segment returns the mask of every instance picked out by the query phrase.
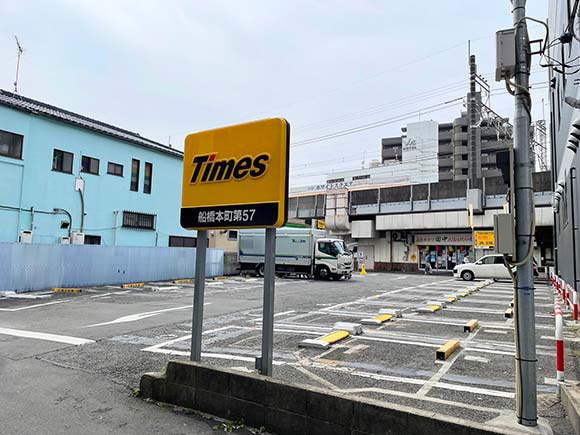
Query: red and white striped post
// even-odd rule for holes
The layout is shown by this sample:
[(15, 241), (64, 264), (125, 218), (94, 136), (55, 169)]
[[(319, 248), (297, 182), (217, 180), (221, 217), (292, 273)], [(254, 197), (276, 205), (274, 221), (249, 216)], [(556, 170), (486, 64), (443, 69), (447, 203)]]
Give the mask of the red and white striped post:
[(557, 296), (554, 300), (555, 329), (556, 347), (556, 360), (557, 382), (564, 382), (564, 352), (563, 329), (563, 317), (560, 305), (559, 299)]
[(571, 289), (572, 294), (573, 302), (572, 300), (573, 306), (573, 319), (576, 323), (578, 320), (578, 295), (576, 289), (572, 288)]

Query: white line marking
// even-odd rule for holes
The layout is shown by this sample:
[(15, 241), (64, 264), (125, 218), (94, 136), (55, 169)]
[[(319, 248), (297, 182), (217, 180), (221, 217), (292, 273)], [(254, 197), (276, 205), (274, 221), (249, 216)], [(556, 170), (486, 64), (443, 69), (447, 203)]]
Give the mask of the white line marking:
[(417, 399), (426, 402), (431, 402), (450, 406), (475, 410), (487, 412), (501, 412), (504, 410), (478, 406), (476, 405), (450, 401), (427, 396), (425, 397), (418, 397), (412, 393), (373, 387), (366, 388), (338, 389), (335, 391), (347, 394), (352, 393), (356, 393), (373, 392), (386, 395), (398, 396), (408, 398)]
[(26, 331), (6, 328), (0, 328), (0, 334), (8, 335), (13, 336), (25, 338), (29, 338), (41, 340), (61, 343), (75, 345), (81, 345), (90, 343), (94, 343), (94, 340), (61, 335), (30, 331)]
[(68, 302), (70, 302), (72, 299), (69, 300), (55, 301), (42, 304), (38, 304), (17, 308), (0, 308), (0, 311), (4, 311), (11, 312), (20, 311), (29, 309), (34, 308), (51, 305)]
[[(83, 327), (84, 328), (96, 327), (101, 326), (113, 324), (132, 322), (141, 320), (164, 313), (178, 310), (191, 309), (193, 305), (188, 305), (166, 309), (124, 316), (111, 321), (95, 324), (88, 325)], [(212, 304), (210, 303), (204, 303), (204, 306)]]
[(360, 352), (370, 347), (368, 345), (364, 345), (360, 344), (362, 345), (357, 345), (345, 351), (344, 354), (355, 354)]
[(295, 310), (289, 310), (291, 311), (287, 311), (274, 314), (274, 317), (277, 317), (289, 314), (295, 313)]
[(323, 378), (311, 372), (305, 368), (300, 366), (295, 366), (294, 368), (316, 382), (328, 388), (333, 390), (337, 388), (335, 385)]
[(104, 294), (100, 294), (88, 297), (91, 298), (89, 299), (99, 298), (111, 295), (114, 293), (102, 293)]
[(429, 347), (434, 348), (439, 348), (442, 344), (434, 344), (410, 341), (379, 338), (360, 336), (354, 336), (353, 339), (359, 340), (374, 341), (390, 343), (395, 343), (408, 345), (415, 346)]
[(464, 360), (477, 362), (485, 363), (489, 363), (489, 359), (482, 357), (474, 356), (470, 355), (466, 355), (464, 358)]
[(515, 397), (515, 393), (495, 390), (479, 388), (475, 387), (471, 387), (463, 385), (442, 383), (436, 383), (434, 387), (441, 388), (458, 391), (468, 392), (476, 394), (487, 395), (497, 397), (509, 398), (513, 399)]
[(482, 332), (494, 334), (506, 334), (509, 332), (506, 330), (488, 329), (486, 329)]

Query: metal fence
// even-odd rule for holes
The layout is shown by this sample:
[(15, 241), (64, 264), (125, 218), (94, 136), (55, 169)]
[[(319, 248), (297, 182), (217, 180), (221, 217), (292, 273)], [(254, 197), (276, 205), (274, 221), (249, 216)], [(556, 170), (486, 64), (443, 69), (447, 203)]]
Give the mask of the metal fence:
[[(0, 243), (0, 291), (11, 291), (22, 292), (60, 287), (78, 287), (102, 285), (111, 285), (135, 282), (159, 281), (194, 277), (195, 272), (196, 249), (190, 248), (97, 246), (93, 245), (54, 245), (7, 243)], [(224, 252), (220, 249), (207, 249), (206, 273), (208, 277), (223, 275)]]

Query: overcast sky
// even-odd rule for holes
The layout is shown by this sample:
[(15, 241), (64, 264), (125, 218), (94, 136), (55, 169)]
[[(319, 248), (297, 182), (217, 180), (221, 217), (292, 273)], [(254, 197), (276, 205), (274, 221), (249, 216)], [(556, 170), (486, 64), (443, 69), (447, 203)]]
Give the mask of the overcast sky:
[[(509, 0), (325, 1), (245, 1), (51, 0), (0, 0), (0, 88), (13, 91), (16, 60), (15, 33), (26, 50), (21, 62), (19, 93), (138, 133), (152, 139), (182, 149), (186, 133), (267, 117), (284, 116), (292, 126), (291, 174), (293, 186), (318, 182), (331, 170), (356, 168), (380, 156), (380, 138), (400, 135), (400, 128), (409, 122), (430, 119), (447, 123), (460, 115), (461, 106), (450, 102), (444, 111), (435, 105), (466, 95), (468, 72), (467, 40), (471, 39), (471, 52), (478, 56), (478, 71), (486, 76), (495, 94), (491, 98), (492, 108), (502, 115), (512, 117), (512, 98), (503, 94), (503, 84), (494, 82), (496, 30), (513, 26)], [(299, 144), (303, 141), (383, 120), (391, 120), (385, 125), (329, 140)], [(544, 20), (547, 15), (547, 1), (529, 0), (527, 15)], [(542, 118), (541, 98), (546, 98), (547, 89), (534, 91), (534, 119)], [(531, 83), (546, 82), (546, 73), (538, 71), (531, 76)], [(542, 37), (543, 27), (530, 26), (531, 36)]]

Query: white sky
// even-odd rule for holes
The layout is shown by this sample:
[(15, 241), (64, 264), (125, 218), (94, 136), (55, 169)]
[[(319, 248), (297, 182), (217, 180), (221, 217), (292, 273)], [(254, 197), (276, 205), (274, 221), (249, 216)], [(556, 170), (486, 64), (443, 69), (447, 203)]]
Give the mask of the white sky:
[[(447, 123), (460, 115), (461, 106), (419, 115), (418, 110), (466, 95), (468, 83), (467, 40), (472, 39), (471, 50), (478, 58), (478, 73), (486, 75), (492, 88), (498, 90), (491, 100), (492, 109), (504, 116), (513, 116), (512, 98), (503, 94), (503, 85), (492, 80), (495, 66), (495, 31), (512, 26), (511, 3), (507, 0), (339, 1), (244, 1), (54, 0), (0, 0), (0, 88), (12, 91), (16, 61), (15, 33), (26, 50), (21, 62), (19, 93), (135, 132), (166, 144), (170, 135), (173, 146), (182, 150), (186, 133), (267, 117), (282, 116), (290, 121), (293, 143), (391, 118), (392, 123), (335, 139), (294, 146), (291, 153), (291, 185), (319, 183), (329, 171), (361, 167), (361, 161), (380, 157), (381, 138), (400, 135), (400, 128), (410, 122), (429, 119)], [(547, 1), (529, 0), (527, 15), (544, 20), (547, 15)], [(534, 91), (534, 120), (542, 117), (541, 98), (547, 99), (547, 88)], [(546, 82), (547, 74), (539, 71), (532, 73), (530, 83)], [(543, 38), (543, 28), (536, 24), (529, 27), (532, 38)], [(427, 98), (396, 101), (439, 88)], [(396, 120), (407, 113), (413, 114), (408, 119)]]

